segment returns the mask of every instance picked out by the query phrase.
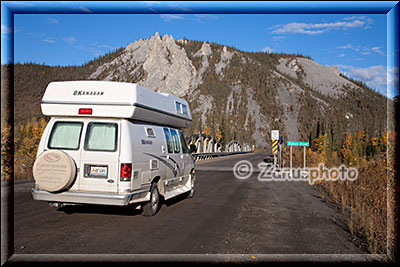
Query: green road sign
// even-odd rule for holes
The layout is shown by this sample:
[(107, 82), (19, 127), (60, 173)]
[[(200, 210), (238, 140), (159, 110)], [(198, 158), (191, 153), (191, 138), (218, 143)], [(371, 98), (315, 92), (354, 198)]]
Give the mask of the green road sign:
[(287, 144), (287, 146), (309, 146), (309, 142), (304, 142), (292, 141), (288, 141)]

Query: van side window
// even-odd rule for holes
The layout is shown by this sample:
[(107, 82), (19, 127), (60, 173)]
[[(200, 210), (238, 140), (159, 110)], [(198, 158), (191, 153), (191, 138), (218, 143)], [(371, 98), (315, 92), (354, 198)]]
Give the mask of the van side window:
[(178, 113), (182, 113), (181, 104), (179, 102), (175, 102), (176, 104), (176, 109)]
[(180, 151), (180, 147), (178, 137), (176, 130), (171, 129), (171, 133), (174, 145), (174, 151), (175, 153), (179, 153)]
[(187, 105), (177, 102), (175, 102), (176, 106), (176, 109), (177, 113), (188, 115)]
[(78, 150), (80, 142), (83, 125), (83, 122), (64, 122), (58, 121), (54, 123), (49, 139), (48, 148), (53, 149), (76, 150)]
[(149, 137), (156, 137), (153, 129), (151, 128), (147, 128), (146, 126), (146, 135)]
[(106, 123), (90, 122), (88, 126), (85, 139), (85, 150), (90, 151), (100, 151), (115, 152), (117, 149), (117, 130), (118, 126), (114, 123)]
[(170, 132), (168, 128), (163, 128), (165, 137), (167, 144), (168, 153), (173, 153), (173, 145), (171, 136)]
[(187, 106), (184, 104), (182, 104), (182, 110), (183, 114), (188, 115), (188, 113)]
[(189, 149), (185, 140), (183, 133), (180, 131), (179, 130), (180, 139), (183, 153), (187, 154), (189, 153)]

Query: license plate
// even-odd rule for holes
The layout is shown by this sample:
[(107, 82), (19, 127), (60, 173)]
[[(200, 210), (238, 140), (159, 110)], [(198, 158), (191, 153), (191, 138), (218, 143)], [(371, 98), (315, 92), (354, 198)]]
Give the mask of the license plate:
[(91, 166), (90, 169), (90, 176), (94, 176), (107, 177), (107, 167)]

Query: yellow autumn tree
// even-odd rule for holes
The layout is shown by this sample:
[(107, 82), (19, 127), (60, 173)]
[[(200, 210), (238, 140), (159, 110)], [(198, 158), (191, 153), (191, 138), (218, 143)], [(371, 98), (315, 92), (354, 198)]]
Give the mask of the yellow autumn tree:
[(353, 140), (353, 138), (351, 134), (349, 132), (346, 136), (346, 138), (342, 146), (341, 152), (342, 152), (344, 163), (346, 163), (348, 165), (352, 165), (355, 161), (355, 159), (352, 148)]
[(215, 136), (218, 142), (220, 142), (222, 140), (223, 136), (221, 131), (219, 127), (218, 126), (217, 131)]
[(204, 128), (203, 133), (207, 135), (211, 135), (212, 133), (210, 127), (206, 125)]
[[(10, 141), (11, 133), (11, 125), (4, 122), (2, 122), (1, 137), (1, 179), (5, 181), (9, 181), (11, 176), (12, 170), (11, 166), (12, 158), (11, 148), (12, 142), (12, 138)], [(5, 127), (2, 125), (6, 125)]]
[(365, 130), (363, 129), (356, 133), (356, 141), (358, 158), (362, 158), (366, 156), (366, 145), (367, 143)]
[(32, 119), (31, 121), (17, 128), (18, 131), (14, 139), (15, 146), (14, 151), (14, 161), (15, 179), (32, 178), (32, 169), (36, 156), (39, 143), (42, 135), (47, 123), (44, 119), (38, 120)]
[(328, 138), (326, 132), (325, 134), (320, 136), (320, 137), (314, 139), (314, 144), (316, 148), (320, 158), (319, 161), (325, 163), (323, 164), (327, 164), (327, 156), (328, 142)]

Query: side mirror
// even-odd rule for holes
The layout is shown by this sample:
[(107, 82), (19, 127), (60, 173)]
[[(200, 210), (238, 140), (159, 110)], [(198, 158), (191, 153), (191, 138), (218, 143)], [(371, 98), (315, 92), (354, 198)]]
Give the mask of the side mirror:
[(195, 153), (197, 150), (197, 149), (196, 145), (192, 144), (191, 144), (189, 148), (189, 154)]

